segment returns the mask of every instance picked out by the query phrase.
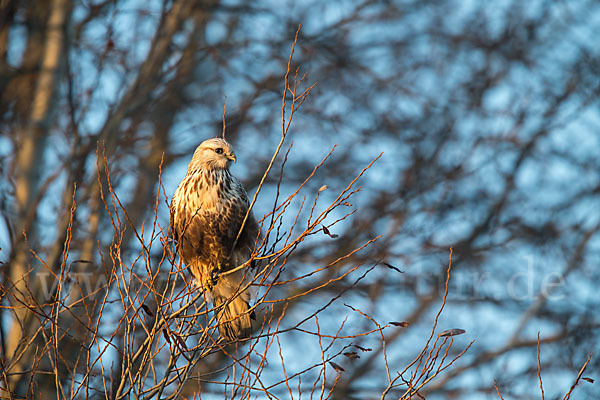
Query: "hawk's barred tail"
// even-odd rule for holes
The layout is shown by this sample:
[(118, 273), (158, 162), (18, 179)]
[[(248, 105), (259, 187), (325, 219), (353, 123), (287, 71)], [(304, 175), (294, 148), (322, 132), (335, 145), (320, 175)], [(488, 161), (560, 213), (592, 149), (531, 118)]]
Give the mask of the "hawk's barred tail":
[(231, 300), (221, 296), (217, 296), (213, 294), (213, 302), (216, 309), (222, 307), (218, 312), (218, 328), (220, 335), (229, 341), (248, 338), (251, 335), (252, 329), (248, 304), (240, 295)]

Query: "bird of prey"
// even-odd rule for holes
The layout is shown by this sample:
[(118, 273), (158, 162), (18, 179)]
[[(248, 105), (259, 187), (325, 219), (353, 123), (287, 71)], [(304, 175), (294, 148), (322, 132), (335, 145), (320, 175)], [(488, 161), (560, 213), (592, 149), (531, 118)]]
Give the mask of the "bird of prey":
[(232, 273), (219, 276), (219, 274), (236, 268), (250, 260), (260, 230), (251, 212), (241, 228), (249, 207), (248, 197), (242, 185), (229, 171), (230, 163), (237, 160), (230, 144), (223, 139), (215, 138), (202, 142), (196, 149), (188, 167), (187, 174), (180, 183), (172, 199), (170, 209), (172, 229), (180, 257), (189, 269), (198, 284), (210, 292), (219, 324), (219, 334), (229, 341), (250, 337), (251, 331), (249, 303), (251, 297), (251, 291), (247, 284), (251, 279), (251, 268), (247, 266)]

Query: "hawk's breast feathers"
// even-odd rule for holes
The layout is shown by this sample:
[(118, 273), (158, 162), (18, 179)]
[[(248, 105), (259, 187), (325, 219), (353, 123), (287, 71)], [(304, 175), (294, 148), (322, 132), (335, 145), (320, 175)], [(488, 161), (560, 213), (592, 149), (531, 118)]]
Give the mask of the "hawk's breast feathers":
[(233, 250), (233, 253), (243, 252), (242, 258), (248, 258), (253, 248), (257, 232), (256, 222), (249, 216), (234, 250), (233, 245), (248, 210), (249, 204), (247, 196), (240, 182), (226, 170), (209, 171), (199, 170), (187, 175), (180, 184), (173, 198), (171, 211), (174, 235), (179, 244), (184, 261), (193, 257), (229, 264), (226, 254)]

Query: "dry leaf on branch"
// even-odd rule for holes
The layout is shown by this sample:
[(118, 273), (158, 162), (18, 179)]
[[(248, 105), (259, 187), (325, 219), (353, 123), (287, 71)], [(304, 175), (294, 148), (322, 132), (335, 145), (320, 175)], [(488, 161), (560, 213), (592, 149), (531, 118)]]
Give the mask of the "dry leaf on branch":
[(170, 338), (166, 329), (163, 329), (162, 331), (166, 341), (170, 344), (171, 344), (171, 342)]
[(341, 366), (337, 364), (332, 361), (329, 361), (330, 365), (333, 367), (336, 372), (340, 373), (345, 371)]
[(330, 233), (329, 229), (323, 225), (322, 224), (323, 231), (324, 233), (332, 238), (336, 238), (340, 236), (339, 235)]
[(188, 349), (185, 342), (180, 336), (176, 335), (174, 335), (174, 336), (177, 341), (179, 345), (182, 350), (188, 351)]
[(146, 314), (151, 317), (155, 316), (154, 315), (150, 309), (149, 307), (144, 304), (142, 304), (141, 307)]
[(465, 333), (466, 331), (462, 329), (449, 329), (440, 333), (440, 337), (448, 337), (460, 335)]
[(396, 267), (386, 262), (382, 262), (385, 266), (396, 271), (400, 273), (404, 273), (405, 272)]

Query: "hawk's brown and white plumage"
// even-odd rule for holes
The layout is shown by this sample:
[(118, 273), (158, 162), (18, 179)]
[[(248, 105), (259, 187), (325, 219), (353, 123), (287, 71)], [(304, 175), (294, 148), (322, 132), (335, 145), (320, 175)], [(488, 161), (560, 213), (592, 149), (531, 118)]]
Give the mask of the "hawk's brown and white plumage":
[(187, 175), (180, 183), (173, 197), (170, 208), (174, 238), (178, 244), (179, 255), (199, 284), (209, 289), (211, 294), (219, 322), (219, 333), (228, 340), (233, 340), (248, 337), (252, 331), (248, 304), (251, 294), (249, 289), (243, 290), (251, 279), (248, 267), (233, 273), (218, 277), (218, 273), (233, 269), (248, 261), (254, 248), (259, 229), (254, 217), (250, 214), (236, 243), (236, 238), (249, 207), (248, 197), (242, 185), (229, 171), (230, 163), (236, 159), (229, 143), (219, 138), (205, 140), (196, 149), (188, 167)]

